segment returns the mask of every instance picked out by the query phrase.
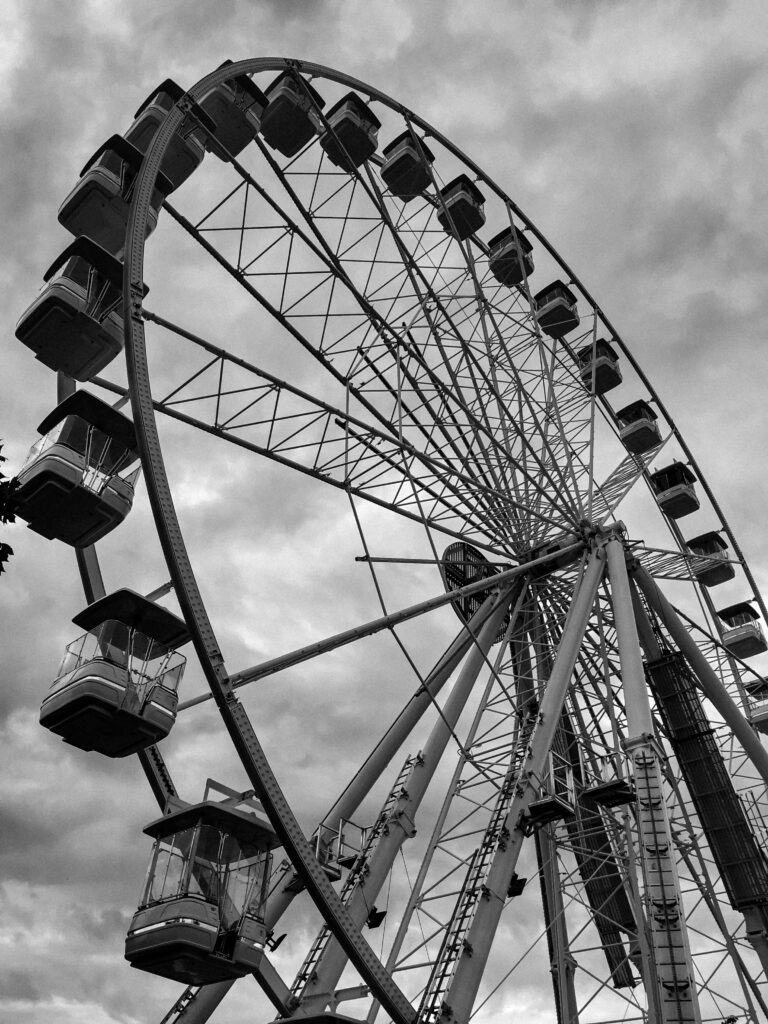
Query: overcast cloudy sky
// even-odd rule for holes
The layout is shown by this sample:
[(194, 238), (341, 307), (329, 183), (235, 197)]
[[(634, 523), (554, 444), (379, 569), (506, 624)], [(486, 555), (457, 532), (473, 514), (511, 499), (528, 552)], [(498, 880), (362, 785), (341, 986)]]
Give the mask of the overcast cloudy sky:
[[(12, 472), (18, 469), (38, 423), (55, 402), (54, 378), (12, 337), (16, 318), (35, 294), (48, 263), (68, 243), (55, 212), (96, 145), (126, 126), (151, 87), (168, 76), (188, 86), (228, 57), (291, 56), (337, 67), (391, 94), (442, 130), (507, 190), (572, 265), (644, 365), (705, 470), (760, 581), (768, 582), (765, 383), (768, 321), (768, 8), (758, 0), (387, 0), (178, 0), (4, 0), (0, 10), (2, 205), (5, 251), (0, 274), (3, 362), (0, 377), (0, 433)], [(0, 529), (17, 553), (0, 582), (0, 755), (5, 783), (0, 799), (0, 1019), (28, 1024), (129, 1024), (160, 1019), (180, 989), (174, 983), (137, 975), (122, 962), (123, 935), (140, 890), (149, 845), (140, 828), (157, 813), (138, 766), (73, 752), (37, 726), (38, 708), (66, 643), (77, 635), (70, 621), (83, 603), (72, 552), (19, 526)], [(357, 544), (337, 515), (336, 496), (267, 500), (273, 486), (288, 486), (265, 468), (257, 489), (238, 495), (239, 461), (201, 442), (197, 459), (208, 460), (203, 478), (191, 467), (177, 478), (179, 501), (202, 510), (195, 541), (201, 560), (219, 570), (224, 586), (241, 587), (245, 578), (298, 578), (317, 545), (317, 523), (327, 543), (350, 557), (330, 578), (303, 580), (301, 604), (268, 608), (244, 593), (242, 619), (222, 627), (230, 646), (247, 664), (276, 652), (271, 637), (294, 646), (377, 614), (372, 598), (361, 611), (349, 597)], [(333, 761), (333, 777), (349, 775), (373, 736), (371, 705), (350, 696), (349, 674), (369, 672), (361, 654), (311, 675), (264, 686), (250, 704), (268, 750), (282, 756), (281, 777), (306, 822), (326, 807), (325, 768)], [(246, 783), (210, 710), (186, 715), (168, 742), (169, 760), (182, 794), (196, 799), (207, 775), (243, 789)], [(127, 528), (105, 543), (107, 587), (129, 584), (146, 592), (166, 579), (141, 499)], [(255, 985), (238, 985), (213, 1019), (236, 1024), (253, 1019)], [(252, 517), (261, 494), (265, 510), (256, 529)], [(217, 489), (216, 472), (231, 477)]]

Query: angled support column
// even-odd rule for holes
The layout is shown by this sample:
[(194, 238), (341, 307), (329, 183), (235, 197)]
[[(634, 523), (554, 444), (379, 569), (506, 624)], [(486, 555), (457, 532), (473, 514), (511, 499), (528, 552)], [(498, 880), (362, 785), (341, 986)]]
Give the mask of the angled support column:
[[(724, 761), (715, 749), (707, 749), (709, 737), (699, 736), (697, 754), (688, 765), (685, 758), (680, 760), (683, 773), (720, 872), (726, 878), (726, 888), (731, 890), (731, 905), (744, 916), (747, 937), (757, 953), (764, 969), (768, 971), (768, 912), (763, 899), (764, 860), (738, 795), (732, 784)], [(724, 857), (720, 836), (723, 823), (719, 815), (711, 816), (711, 808), (722, 804), (730, 806), (728, 844), (736, 842), (742, 849), (742, 863), (734, 875), (727, 852)], [(638, 624), (643, 644), (651, 662), (660, 659), (662, 655), (637, 592), (633, 591), (633, 596)], [(746, 897), (739, 884), (745, 876), (753, 880), (752, 898)], [(707, 776), (706, 786), (702, 787), (697, 776), (704, 763)], [(753, 867), (749, 873), (745, 872), (743, 864), (751, 860)], [(695, 673), (690, 673), (692, 684), (698, 683)], [(722, 918), (713, 912), (719, 925), (723, 927)], [(726, 942), (732, 941), (730, 934), (723, 932)], [(700, 701), (695, 692), (689, 696)], [(716, 799), (713, 791), (719, 794)]]
[[(299, 649), (261, 663), (248, 669), (227, 676), (228, 685), (234, 689), (294, 666), (317, 656), (334, 650), (442, 607), (461, 598), (508, 586), (512, 581), (571, 553), (575, 556), (584, 548), (580, 541), (524, 563), (441, 594), (419, 603), (375, 619)], [(186, 701), (179, 709), (203, 702), (203, 696)]]
[(732, 731), (764, 781), (768, 786), (768, 754), (754, 730), (730, 696), (722, 682), (709, 664), (679, 617), (656, 584), (644, 568), (637, 566), (633, 569), (633, 576), (654, 612), (659, 616), (679, 649), (688, 662), (701, 689)]
[(160, 1024), (205, 1024), (234, 983), (233, 980), (202, 986), (190, 986), (174, 1004), (162, 1020)]
[[(499, 595), (495, 593), (488, 597), (438, 661), (430, 673), (365, 761), (361, 769), (350, 782), (321, 824), (330, 828), (344, 818), (351, 818), (363, 800), (433, 701), (473, 643), (473, 639), (493, 613), (499, 600)], [(225, 981), (206, 986), (190, 996), (176, 1016), (168, 1016), (168, 1024), (204, 1024), (235, 982)], [(284, 872), (283, 884), (277, 886), (268, 902), (265, 919), (268, 930), (274, 929), (298, 891), (296, 871), (289, 863)], [(264, 979), (257, 975), (256, 979), (265, 990)]]
[(439, 1011), (441, 1020), (457, 1024), (468, 1023), (526, 832), (526, 810), (538, 794), (547, 759), (560, 719), (562, 709), (605, 564), (602, 550), (597, 548), (592, 551), (574, 596), (549, 680), (540, 705), (538, 719), (531, 736), (527, 757), (516, 783), (514, 794), (504, 825), (503, 836), (496, 849), (469, 927)]
[[(637, 796), (637, 817), (640, 851), (655, 972), (655, 978), (643, 980), (656, 986), (663, 1024), (699, 1024), (701, 1018), (694, 979), (694, 974), (663, 786), (662, 768), (664, 753), (654, 735), (650, 704), (636, 626), (623, 545), (619, 539), (613, 538), (606, 544), (608, 570), (616, 628), (627, 720), (627, 737), (625, 745), (631, 759)], [(649, 1003), (653, 1002), (654, 992), (648, 992)]]
[(340, 819), (350, 819), (360, 804), (427, 710), (432, 706), (435, 698), (467, 652), (496, 608), (500, 598), (499, 593), (495, 592), (488, 596), (431, 671), (373, 750), (324, 819), (322, 824), (329, 828), (336, 828)]
[[(412, 885), (408, 901), (399, 921), (398, 928), (387, 957), (386, 966), (389, 971), (393, 971), (398, 963), (403, 944), (410, 929), (413, 916), (421, 898), (426, 880), (431, 869), (434, 855), (444, 837), (444, 830), (461, 779), (468, 761), (466, 754), (462, 753), (457, 760), (451, 780), (447, 787), (416, 877)], [(524, 583), (521, 588), (504, 634), (499, 644), (492, 670), (464, 741), (466, 752), (471, 751), (482, 723), (499, 673), (507, 657), (507, 651), (518, 650), (511, 658), (515, 665), (519, 665), (523, 644), (513, 637), (524, 634), (525, 630), (524, 624), (527, 616), (526, 605), (529, 594), (528, 584)], [(374, 1024), (380, 1008), (378, 1002), (372, 1001), (366, 1019), (368, 1024)], [(521, 699), (520, 689), (516, 685), (516, 707), (521, 708), (525, 701)], [(520, 677), (519, 669), (515, 667), (515, 678)], [(531, 671), (527, 672), (526, 679), (530, 679)], [(526, 687), (525, 699), (530, 695)]]
[[(490, 594), (444, 653), (378, 742), (319, 825), (320, 841), (324, 844), (325, 836), (337, 828), (341, 819), (352, 819), (360, 804), (380, 778), (382, 774), (427, 710), (433, 706), (434, 700), (469, 649), (498, 602), (498, 593)], [(268, 928), (272, 929), (290, 905), (300, 887), (294, 867), (288, 862), (283, 873), (283, 878), (274, 888), (267, 905)]]
[[(419, 757), (415, 761), (388, 818), (386, 827), (350, 896), (347, 908), (352, 919), (361, 927), (386, 880), (398, 853), (406, 840), (414, 835), (416, 814), (435, 772), (441, 763), (447, 746), (500, 629), (513, 595), (513, 588), (507, 588), (499, 597), (491, 615), (482, 626), (477, 642), (469, 654)], [(348, 958), (341, 946), (331, 935), (326, 926), (327, 942), (301, 992), (301, 1007), (295, 1011), (294, 1016), (313, 1015), (326, 1006), (346, 966)]]

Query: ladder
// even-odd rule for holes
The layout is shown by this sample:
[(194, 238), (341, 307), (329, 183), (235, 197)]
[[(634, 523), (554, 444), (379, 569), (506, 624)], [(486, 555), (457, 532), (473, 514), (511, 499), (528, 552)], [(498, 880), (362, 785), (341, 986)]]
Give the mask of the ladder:
[[(411, 773), (415, 759), (409, 756), (405, 761), (390, 791), (374, 824), (368, 833), (357, 857), (353, 863), (339, 893), (342, 903), (346, 904), (365, 873), (366, 866), (402, 797), (407, 795), (406, 783)], [(312, 979), (317, 965), (321, 959), (332, 935), (330, 928), (324, 923), (315, 939), (292, 985), (290, 995), (290, 1003), (294, 1006), (300, 1001), (307, 983)]]
[(420, 1007), (418, 1018), (422, 1024), (432, 1024), (440, 1015), (444, 998), (453, 975), (456, 963), (464, 947), (465, 937), (473, 920), (476, 907), (485, 890), (484, 881), (497, 848), (505, 842), (507, 836), (504, 824), (517, 786), (518, 778), (524, 766), (529, 740), (539, 713), (537, 709), (528, 709), (521, 725), (511, 763), (480, 844), (470, 858), (467, 872)]
[(685, 926), (684, 912), (677, 879), (662, 784), (661, 759), (652, 738), (643, 736), (627, 744), (632, 759), (637, 798), (639, 842), (649, 917), (650, 932), (663, 1024), (696, 1024), (700, 1017)]
[(137, 753), (153, 793), (162, 809), (166, 807), (168, 800), (178, 795), (166, 764), (159, 750), (156, 745), (152, 745)]
[(202, 986), (196, 985), (192, 985), (186, 989), (164, 1017), (160, 1024), (174, 1024), (181, 1019), (186, 1009), (195, 999), (201, 990)]

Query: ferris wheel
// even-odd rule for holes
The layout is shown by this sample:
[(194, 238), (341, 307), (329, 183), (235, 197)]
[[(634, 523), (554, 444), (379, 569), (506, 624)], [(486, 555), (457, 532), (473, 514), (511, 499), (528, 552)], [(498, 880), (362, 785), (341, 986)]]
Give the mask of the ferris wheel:
[[(686, 1022), (768, 1020), (767, 755), (759, 734), (768, 728), (768, 682), (761, 673), (766, 609), (736, 538), (690, 449), (636, 358), (576, 275), (519, 207), (467, 156), (419, 116), (371, 86), (316, 64), (272, 58), (226, 63), (186, 91), (169, 80), (153, 91), (124, 135), (115, 135), (93, 156), (58, 214), (76, 239), (50, 268), (43, 291), (18, 322), (17, 336), (58, 375), (58, 400), (18, 478), (19, 513), (38, 533), (74, 546), (88, 604), (74, 618), (81, 628), (42, 707), (41, 724), (97, 756), (138, 755), (162, 814), (147, 829), (154, 858), (125, 944), (131, 965), (186, 986), (164, 1021), (206, 1021), (232, 985), (252, 974), (278, 1017), (463, 1023), (531, 1009), (543, 978), (560, 1024), (614, 1021)], [(224, 623), (246, 618), (247, 594), (233, 592), (229, 609), (210, 608), (180, 525), (172, 485), (204, 450), (203, 442), (252, 457), (243, 532), (259, 532), (262, 468), (272, 462), (286, 508), (329, 490), (348, 539), (317, 539), (317, 569), (340, 586), (339, 560), (354, 546), (380, 610), (248, 666), (229, 664), (218, 638)], [(384, 636), (389, 660), (348, 683), (370, 710), (369, 752), (351, 778), (335, 777), (312, 824), (297, 819), (279, 781), (304, 737), (286, 733), (280, 761), (266, 756), (246, 705), (251, 684), (352, 648), (363, 665), (373, 638)], [(105, 593), (96, 544), (128, 516), (138, 484), (138, 459), (172, 586), (144, 596), (126, 588)], [(244, 794), (222, 779), (199, 794), (178, 794), (161, 748), (178, 715), (215, 714), (214, 703), (250, 783)], [(300, 901), (314, 908), (315, 934), (306, 947), (281, 925)], [(210, 692), (184, 697), (182, 647), (190, 641)], [(287, 572), (268, 596), (289, 618), (296, 598)], [(378, 712), (384, 673), (402, 699), (390, 722)], [(161, 603), (172, 588), (180, 614)]]

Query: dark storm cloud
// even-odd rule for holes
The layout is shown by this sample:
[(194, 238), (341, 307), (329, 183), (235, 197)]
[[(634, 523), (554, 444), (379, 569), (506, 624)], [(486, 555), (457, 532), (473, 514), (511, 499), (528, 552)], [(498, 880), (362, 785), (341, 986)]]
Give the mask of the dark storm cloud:
[(44, 990), (27, 971), (19, 970), (7, 970), (0, 967), (0, 987), (9, 992), (13, 992), (15, 999), (32, 1001), (38, 999), (45, 994)]
[[(30, 821), (30, 815), (25, 807), (11, 810), (0, 810), (0, 863), (3, 867), (3, 877), (15, 878), (14, 869), (24, 865), (24, 879), (37, 875), (38, 865), (30, 860), (30, 854), (39, 853), (46, 845), (50, 839), (51, 829), (51, 821)], [(10, 864), (11, 858), (15, 863), (15, 867)]]

